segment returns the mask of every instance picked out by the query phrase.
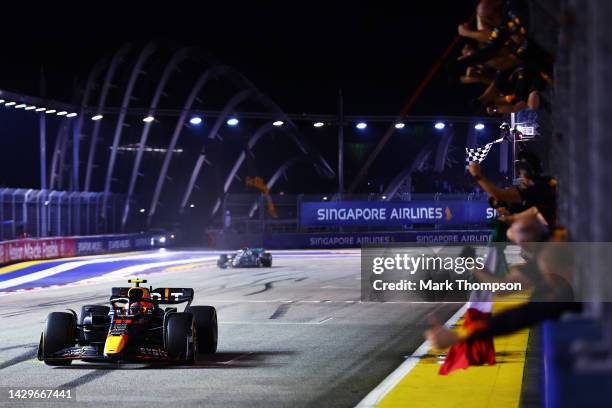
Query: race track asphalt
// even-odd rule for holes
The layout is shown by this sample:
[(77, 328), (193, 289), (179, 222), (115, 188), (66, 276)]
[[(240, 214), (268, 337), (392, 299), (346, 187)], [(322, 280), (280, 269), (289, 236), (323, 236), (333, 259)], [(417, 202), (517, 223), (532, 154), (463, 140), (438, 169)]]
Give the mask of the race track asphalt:
[[(342, 251), (325, 254), (276, 255), (273, 268), (219, 270), (212, 261), (177, 266), (146, 276), (154, 287), (194, 287), (196, 304), (211, 304), (217, 308), (220, 326), (218, 354), (201, 358), (195, 366), (101, 365), (75, 362), (71, 367), (49, 367), (35, 359), (36, 349), (46, 316), (50, 312), (72, 308), (78, 311), (83, 304), (104, 304), (108, 299), (111, 286), (127, 285), (124, 279), (0, 295), (0, 387), (69, 387), (75, 389), (76, 403), (46, 402), (39, 406), (128, 407), (353, 407), (423, 342), (422, 333), (433, 315), (443, 322), (458, 309), (457, 304), (360, 303), (360, 251)], [(32, 401), (16, 403), (2, 399), (0, 406), (35, 406)]]

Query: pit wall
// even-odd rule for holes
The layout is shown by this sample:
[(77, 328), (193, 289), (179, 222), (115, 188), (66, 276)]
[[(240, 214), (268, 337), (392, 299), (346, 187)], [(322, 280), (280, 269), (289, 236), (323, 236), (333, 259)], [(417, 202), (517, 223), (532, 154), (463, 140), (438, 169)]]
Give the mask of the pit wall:
[(0, 242), (0, 264), (5, 264), (23, 261), (51, 259), (85, 255), (103, 254), (107, 253), (149, 249), (154, 246), (151, 235), (145, 234), (122, 234), (118, 235), (83, 236), (73, 237), (62, 237), (31, 239), (25, 239)]

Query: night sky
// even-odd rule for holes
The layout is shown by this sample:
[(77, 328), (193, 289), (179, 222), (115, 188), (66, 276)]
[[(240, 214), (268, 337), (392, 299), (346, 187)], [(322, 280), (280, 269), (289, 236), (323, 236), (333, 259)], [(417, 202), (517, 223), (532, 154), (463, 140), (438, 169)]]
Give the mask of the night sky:
[[(2, 34), (2, 63), (0, 67), (0, 88), (39, 94), (40, 68), (44, 68), (48, 97), (64, 100), (70, 99), (75, 78), (82, 81), (90, 68), (100, 57), (110, 55), (124, 43), (131, 41), (144, 43), (149, 40), (173, 41), (181, 45), (197, 45), (214, 55), (222, 62), (237, 68), (288, 112), (331, 113), (336, 112), (336, 95), (339, 88), (344, 89), (346, 113), (365, 114), (397, 114), (432, 64), (454, 37), (457, 25), (468, 18), (474, 10), (474, 1), (387, 2), (383, 1), (272, 2), (268, 1), (240, 2), (221, 1), (179, 2), (106, 1), (73, 3), (69, 2), (25, 4), (4, 15)], [(415, 108), (414, 113), (433, 114), (466, 114), (465, 99), (457, 85), (450, 85), (444, 69), (437, 77)]]

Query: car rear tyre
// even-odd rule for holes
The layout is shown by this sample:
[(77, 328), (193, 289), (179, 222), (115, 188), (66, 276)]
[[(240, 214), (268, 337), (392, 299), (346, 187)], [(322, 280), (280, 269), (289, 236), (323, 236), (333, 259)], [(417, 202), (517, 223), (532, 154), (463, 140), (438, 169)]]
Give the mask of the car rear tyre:
[(41, 341), (41, 350), (40, 354), (47, 365), (54, 366), (62, 366), (71, 365), (72, 359), (60, 359), (48, 358), (56, 352), (66, 348), (74, 346), (75, 342), (75, 318), (72, 313), (60, 312), (53, 312), (48, 315)]
[(271, 267), (272, 265), (272, 255), (269, 253), (264, 253), (261, 258), (262, 266), (265, 267)]
[(228, 256), (224, 254), (220, 255), (218, 260), (217, 263), (218, 267), (223, 269), (227, 268), (228, 258)]
[(193, 306), (186, 308), (185, 312), (193, 314), (196, 326), (198, 353), (211, 354), (216, 353), (218, 341), (218, 329), (216, 308), (209, 306)]
[(191, 313), (173, 313), (168, 316), (165, 330), (166, 348), (168, 355), (171, 359), (181, 361), (187, 363), (193, 363), (197, 358), (197, 346), (196, 341), (197, 337), (195, 325), (195, 319)]

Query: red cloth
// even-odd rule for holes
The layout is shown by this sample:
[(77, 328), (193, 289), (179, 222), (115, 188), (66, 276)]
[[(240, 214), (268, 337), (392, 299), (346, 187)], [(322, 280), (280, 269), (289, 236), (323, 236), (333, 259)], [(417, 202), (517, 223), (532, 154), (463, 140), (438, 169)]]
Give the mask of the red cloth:
[[(457, 369), (465, 369), (470, 366), (487, 364), (490, 365), (495, 365), (495, 351), (492, 337), (484, 339), (463, 341), (452, 346), (447, 354), (446, 358), (439, 371), (439, 375), (446, 375)], [(468, 309), (464, 319), (464, 327), (469, 330), (474, 326), (475, 322), (481, 322), (490, 318), (491, 314), (482, 312), (476, 309)]]

